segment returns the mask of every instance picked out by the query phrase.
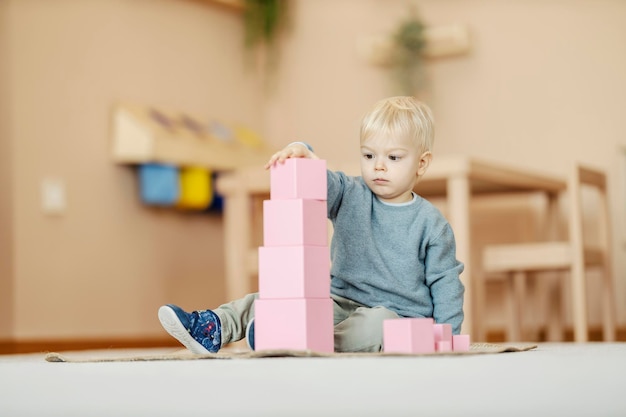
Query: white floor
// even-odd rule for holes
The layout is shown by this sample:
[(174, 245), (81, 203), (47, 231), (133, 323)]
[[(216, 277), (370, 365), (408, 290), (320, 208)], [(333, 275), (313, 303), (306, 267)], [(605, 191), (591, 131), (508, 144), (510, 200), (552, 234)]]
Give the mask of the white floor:
[[(12, 417), (29, 416), (287, 416), (464, 416), (542, 416), (626, 416), (626, 343), (606, 344), (540, 344), (537, 350), (526, 352), (460, 356), (348, 358), (275, 358), (228, 360), (84, 363), (47, 363), (43, 354), (0, 356), (0, 416)], [(155, 354), (175, 351), (171, 349), (68, 353), (69, 357), (130, 354), (138, 353)]]

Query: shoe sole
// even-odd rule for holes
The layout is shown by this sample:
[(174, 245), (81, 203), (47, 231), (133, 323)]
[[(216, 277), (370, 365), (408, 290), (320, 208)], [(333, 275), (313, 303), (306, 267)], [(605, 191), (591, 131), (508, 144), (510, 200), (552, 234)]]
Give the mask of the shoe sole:
[(210, 352), (193, 338), (182, 324), (173, 309), (166, 306), (160, 306), (158, 313), (158, 317), (163, 327), (170, 335), (176, 339), (194, 354), (205, 354)]

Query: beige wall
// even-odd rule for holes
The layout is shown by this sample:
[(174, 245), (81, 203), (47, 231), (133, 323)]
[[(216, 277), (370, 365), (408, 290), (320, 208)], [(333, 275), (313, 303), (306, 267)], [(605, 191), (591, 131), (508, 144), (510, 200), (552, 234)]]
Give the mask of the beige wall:
[[(405, 0), (293, 0), (292, 32), (284, 41), (276, 91), (264, 98), (256, 76), (243, 66), (241, 21), (239, 14), (201, 2), (180, 0), (7, 0), (1, 2), (0, 77), (0, 187), (10, 190), (0, 202), (0, 338), (10, 334), (18, 338), (147, 337), (163, 335), (154, 314), (160, 303), (175, 302), (189, 308), (210, 307), (224, 301), (222, 227), (220, 216), (196, 216), (144, 208), (139, 202), (133, 169), (112, 164), (108, 153), (109, 113), (112, 105), (120, 99), (175, 108), (227, 121), (240, 121), (262, 130), (276, 146), (298, 139), (311, 141), (320, 155), (336, 166), (355, 160), (359, 117), (376, 100), (391, 93), (388, 70), (369, 65), (357, 52), (357, 42), (365, 36), (389, 33), (406, 13)], [(621, 113), (626, 106), (626, 54), (621, 41), (626, 38), (626, 3), (619, 0), (467, 1), (418, 0), (423, 19), (431, 25), (467, 24), (472, 34), (471, 54), (428, 62), (431, 89), (423, 96), (434, 109), (438, 123), (436, 153), (466, 153), (561, 174), (571, 159), (581, 159), (609, 169), (616, 226), (615, 240), (620, 322), (625, 323), (626, 287), (624, 204), (624, 153), (626, 130)], [(69, 208), (63, 216), (47, 216), (40, 211), (40, 182), (45, 177), (59, 178), (66, 183)]]
[[(256, 82), (243, 65), (241, 24), (238, 14), (198, 2), (166, 0), (63, 0), (51, 2), (43, 0), (5, 1), (3, 8), (9, 15), (10, 52), (8, 58), (10, 76), (9, 95), (14, 221), (13, 249), (15, 258), (12, 284), (14, 288), (14, 336), (18, 339), (95, 337), (147, 337), (164, 335), (156, 317), (157, 306), (170, 301), (191, 308), (209, 307), (224, 301), (222, 227), (219, 215), (188, 215), (169, 210), (152, 210), (139, 204), (136, 175), (130, 167), (113, 165), (109, 153), (109, 118), (112, 105), (119, 100), (164, 106), (227, 122), (240, 121), (256, 129), (263, 122)], [(66, 184), (68, 206), (66, 213), (60, 216), (43, 215), (41, 208), (40, 183), (45, 177), (58, 178)]]
[[(626, 3), (619, 0), (553, 0), (543, 1), (449, 0), (420, 0), (416, 2), (424, 22), (432, 25), (464, 24), (470, 29), (473, 50), (468, 55), (428, 61), (427, 70), (431, 81), (429, 90), (422, 96), (433, 108), (437, 122), (436, 154), (460, 153), (490, 158), (555, 174), (564, 174), (574, 159), (608, 169), (613, 210), (617, 296), (621, 323), (625, 322), (626, 288), (625, 220), (626, 127), (621, 114), (626, 106), (626, 51), (622, 42), (626, 37)], [(367, 36), (390, 33), (407, 13), (407, 2), (399, 0), (326, 0), (312, 1), (295, 1), (293, 32), (286, 42), (280, 88), (268, 107), (268, 128), (274, 141), (282, 144), (295, 138), (312, 142), (321, 156), (336, 164), (349, 160), (356, 161), (359, 118), (375, 100), (394, 93), (390, 88), (389, 71), (368, 64), (357, 52), (356, 43)]]
[(8, 91), (10, 80), (7, 58), (9, 54), (8, 45), (8, 10), (6, 2), (0, 2), (0, 340), (9, 337), (13, 330), (13, 204), (12, 179), (12, 160), (10, 102)]

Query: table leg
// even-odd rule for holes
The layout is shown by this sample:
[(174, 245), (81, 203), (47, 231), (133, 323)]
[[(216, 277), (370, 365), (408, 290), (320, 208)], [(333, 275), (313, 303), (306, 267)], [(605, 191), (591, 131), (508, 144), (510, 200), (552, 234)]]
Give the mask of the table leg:
[(224, 199), (224, 240), (225, 262), (226, 286), (226, 301), (231, 301), (242, 297), (250, 292), (249, 277), (247, 269), (249, 249), (251, 244), (251, 240), (249, 235), (251, 228), (251, 222), (249, 206), (250, 203), (249, 196), (244, 190), (237, 190)]
[(470, 200), (470, 188), (469, 179), (465, 176), (455, 176), (448, 179), (447, 184), (448, 218), (455, 235), (457, 259), (464, 263), (464, 271), (461, 275), (461, 279), (465, 287), (464, 308), (464, 313), (465, 317), (462, 327), (462, 333), (471, 335), (474, 340), (478, 340), (479, 334), (475, 333), (476, 327), (474, 321), (475, 314), (474, 293), (474, 278), (472, 274), (471, 247)]

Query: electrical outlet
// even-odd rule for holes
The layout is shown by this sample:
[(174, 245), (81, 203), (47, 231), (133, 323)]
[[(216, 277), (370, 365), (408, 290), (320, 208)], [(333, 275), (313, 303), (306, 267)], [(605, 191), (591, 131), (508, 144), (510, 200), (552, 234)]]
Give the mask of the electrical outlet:
[(44, 178), (41, 183), (41, 203), (43, 212), (47, 214), (55, 214), (57, 215), (62, 214), (66, 211), (67, 207), (65, 184), (62, 180), (54, 178)]

